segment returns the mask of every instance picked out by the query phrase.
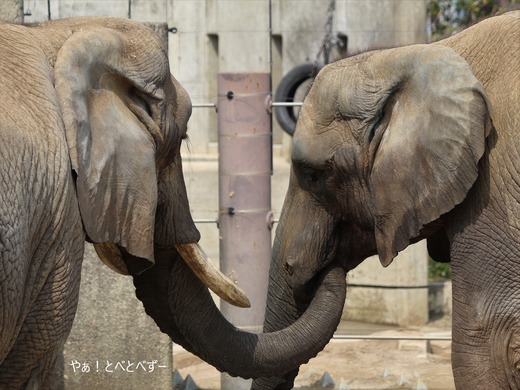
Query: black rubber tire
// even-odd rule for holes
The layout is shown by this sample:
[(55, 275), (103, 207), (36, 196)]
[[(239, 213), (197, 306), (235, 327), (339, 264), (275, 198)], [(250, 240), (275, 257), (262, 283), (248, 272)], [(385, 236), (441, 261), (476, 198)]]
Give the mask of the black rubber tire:
[[(309, 79), (313, 79), (323, 66), (315, 61), (298, 65), (288, 72), (281, 80), (277, 88), (275, 95), (275, 102), (293, 102), (297, 90), (300, 85)], [(297, 118), (295, 112), (294, 107), (275, 107), (275, 116), (283, 130), (291, 136), (294, 134)]]

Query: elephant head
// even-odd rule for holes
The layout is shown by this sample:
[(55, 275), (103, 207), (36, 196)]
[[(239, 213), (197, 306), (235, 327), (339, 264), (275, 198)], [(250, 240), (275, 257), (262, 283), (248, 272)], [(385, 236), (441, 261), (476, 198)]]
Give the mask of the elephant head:
[(199, 234), (191, 218), (183, 176), (180, 152), (181, 141), (187, 137), (187, 123), (191, 113), (191, 101), (186, 91), (170, 73), (167, 55), (159, 39), (145, 27), (135, 22), (107, 19), (79, 18), (51, 24), (49, 28), (59, 29), (65, 26), (72, 31), (57, 53), (55, 61), (55, 86), (62, 111), (72, 167), (76, 175), (76, 185), (81, 216), (88, 240), (93, 242), (98, 255), (111, 268), (121, 273), (138, 275), (155, 264), (159, 248), (170, 248), (184, 258), (194, 272), (221, 297), (238, 306), (249, 305), (246, 295), (207, 260), (197, 243)]
[[(292, 172), (273, 251), (264, 332), (277, 332), (303, 320), (300, 316), (320, 282), (322, 269), (338, 266), (348, 272), (369, 256), (377, 254), (383, 266), (388, 266), (400, 250), (426, 237), (429, 255), (435, 260), (451, 261), (453, 278), (452, 365), (456, 388), (516, 388), (520, 386), (519, 310), (518, 277), (520, 231), (519, 88), (518, 40), (520, 12), (515, 11), (485, 20), (456, 35), (432, 45), (418, 45), (366, 53), (328, 65), (317, 76), (302, 107), (292, 144)], [(257, 378), (253, 384), (254, 389), (290, 388), (297, 373), (296, 369), (282, 376)], [(344, 300), (344, 296), (336, 295), (330, 299)], [(337, 325), (330, 315), (329, 327)]]
[[(418, 45), (366, 53), (328, 65), (318, 74), (303, 104), (292, 143), (292, 172), (273, 251), (264, 331), (273, 332), (286, 327), (296, 320), (310, 298), (324, 268), (338, 266), (349, 272), (368, 256), (378, 254), (383, 266), (388, 266), (397, 254), (411, 243), (427, 237), (436, 242), (432, 256), (450, 254), (440, 217), (453, 209), (464, 200), (476, 179), (490, 129), (490, 110), (483, 88), (464, 59), (449, 48), (429, 45)], [(253, 388), (291, 388), (297, 369), (282, 377), (262, 378), (255, 381)], [(335, 329), (338, 323), (331, 319), (329, 326)], [(345, 296), (334, 296), (342, 305)]]

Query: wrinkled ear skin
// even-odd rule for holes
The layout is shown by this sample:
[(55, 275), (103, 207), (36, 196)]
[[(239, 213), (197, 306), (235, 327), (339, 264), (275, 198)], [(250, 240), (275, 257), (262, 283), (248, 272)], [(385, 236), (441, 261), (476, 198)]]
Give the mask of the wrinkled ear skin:
[(153, 242), (155, 213), (157, 201), (157, 178), (153, 140), (132, 117), (133, 115), (117, 95), (109, 91), (95, 91), (89, 98), (90, 144), (87, 151), (80, 149), (83, 153), (78, 165), (77, 191), (83, 222), (90, 239), (97, 243), (116, 243), (125, 248), (136, 257), (153, 260)]
[(168, 62), (159, 42), (149, 30), (135, 25), (131, 28), (143, 28), (138, 37), (130, 37), (130, 30), (125, 33), (101, 26), (84, 26), (68, 38), (58, 52), (55, 67), (55, 86), (62, 110), (72, 167), (77, 176), (76, 180), (79, 205), (87, 237), (94, 243), (109, 243), (122, 248), (135, 257), (142, 259), (133, 273), (139, 273), (154, 264), (154, 222), (157, 205), (157, 170), (159, 166), (167, 165), (172, 156), (162, 157), (157, 155), (158, 150), (172, 150), (175, 128), (167, 127), (168, 115), (164, 105), (165, 92), (163, 86), (171, 82)]
[[(371, 82), (380, 86), (374, 89), (374, 100), (380, 102), (379, 112), (384, 116), (373, 140), (380, 142), (375, 146), (370, 177), (372, 194), (375, 211), (375, 229), (378, 253), (383, 266), (388, 266), (396, 255), (420, 235), (421, 229), (462, 202), (478, 176), (478, 163), (484, 152), (485, 140), (491, 129), (490, 108), (482, 87), (463, 58), (450, 49), (438, 46), (417, 45), (379, 52), (373, 55), (369, 63), (373, 67), (366, 72), (373, 75)], [(434, 247), (434, 242), (443, 243), (435, 257), (444, 257), (446, 250), (445, 240), (440, 231), (431, 240), (430, 248)]]

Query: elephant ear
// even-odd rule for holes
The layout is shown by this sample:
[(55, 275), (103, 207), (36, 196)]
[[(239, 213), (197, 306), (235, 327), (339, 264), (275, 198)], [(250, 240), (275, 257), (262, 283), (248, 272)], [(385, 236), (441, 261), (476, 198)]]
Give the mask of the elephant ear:
[(372, 57), (374, 67), (370, 72), (373, 76), (372, 85), (380, 85), (375, 90), (379, 116), (371, 146), (373, 156), (371, 174), (372, 195), (375, 208), (375, 230), (378, 253), (383, 266), (388, 266), (396, 255), (418, 237), (425, 226), (451, 210), (464, 199), (477, 178), (479, 171), (478, 164), (485, 151), (485, 140), (491, 129), (490, 108), (482, 86), (473, 74), (465, 60), (448, 47), (429, 45), (417, 45), (379, 52)]
[(167, 61), (160, 48), (151, 37), (150, 42), (146, 42), (148, 31), (142, 31), (139, 37), (130, 38), (115, 30), (101, 27), (80, 30), (72, 34), (58, 52), (55, 67), (55, 86), (61, 107), (72, 167), (77, 175), (76, 183), (80, 210), (87, 235), (92, 242), (124, 247), (129, 253), (142, 260), (139, 267), (142, 271), (154, 264), (153, 246), (155, 213), (157, 202), (156, 149), (161, 133), (153, 117), (155, 104), (163, 99), (165, 93), (160, 87), (169, 73)]

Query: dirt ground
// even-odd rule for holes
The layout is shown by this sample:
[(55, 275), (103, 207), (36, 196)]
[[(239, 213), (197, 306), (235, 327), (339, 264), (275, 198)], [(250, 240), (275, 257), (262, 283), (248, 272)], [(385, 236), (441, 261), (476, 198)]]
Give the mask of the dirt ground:
[[(326, 371), (335, 383), (328, 388), (345, 390), (400, 389), (427, 390), (442, 390), (455, 389), (450, 364), (451, 341), (383, 340), (341, 340), (333, 339), (319, 355), (300, 368), (300, 372), (295, 382), (295, 389), (323, 388), (318, 385)], [(396, 336), (450, 336), (450, 318), (444, 318), (419, 328), (407, 329), (349, 322), (341, 324), (337, 333), (352, 335)], [(216, 369), (179, 347), (174, 347), (174, 366), (185, 379), (189, 375), (202, 390), (220, 389), (220, 374)]]

